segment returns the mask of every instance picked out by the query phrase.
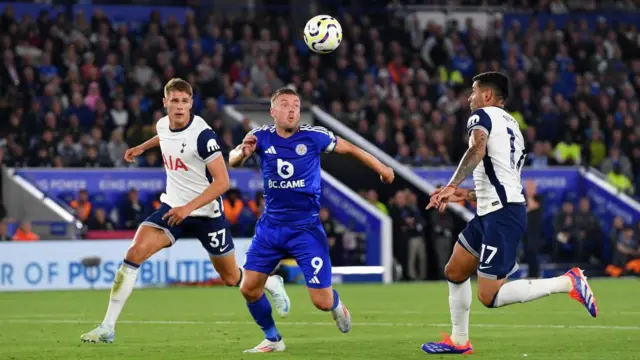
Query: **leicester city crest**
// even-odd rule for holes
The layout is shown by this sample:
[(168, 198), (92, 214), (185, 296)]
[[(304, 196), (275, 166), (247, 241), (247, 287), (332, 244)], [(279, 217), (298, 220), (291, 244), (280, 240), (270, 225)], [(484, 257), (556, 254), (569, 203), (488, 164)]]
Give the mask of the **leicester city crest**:
[(297, 154), (301, 156), (306, 154), (307, 153), (307, 149), (306, 145), (302, 144), (298, 144), (295, 149)]

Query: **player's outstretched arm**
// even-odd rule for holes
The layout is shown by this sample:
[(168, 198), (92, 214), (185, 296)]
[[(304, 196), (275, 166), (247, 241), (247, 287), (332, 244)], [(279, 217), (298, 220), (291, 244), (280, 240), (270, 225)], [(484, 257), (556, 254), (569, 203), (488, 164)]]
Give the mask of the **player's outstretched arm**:
[[(477, 201), (477, 195), (475, 190), (471, 189), (458, 188), (454, 188), (453, 194), (448, 197), (447, 202), (472, 201)], [(440, 203), (438, 199), (439, 194), (446, 188), (439, 187), (430, 194), (430, 199), (429, 203), (426, 208), (427, 210), (438, 207), (441, 212), (445, 210), (446, 203)]]
[(179, 224), (194, 211), (212, 202), (224, 194), (229, 189), (230, 185), (229, 177), (224, 160), (222, 156), (219, 156), (207, 164), (207, 169), (211, 175), (215, 180), (198, 196), (184, 206), (173, 208), (163, 216), (163, 219), (168, 218), (168, 225), (173, 226)]
[(382, 181), (388, 184), (392, 183), (395, 177), (393, 169), (385, 165), (372, 155), (342, 138), (337, 137), (335, 152), (341, 154), (348, 154), (359, 160), (361, 162), (366, 165), (380, 175)]
[(234, 168), (242, 166), (245, 160), (252, 156), (256, 149), (257, 143), (257, 136), (250, 134), (245, 137), (242, 143), (237, 146), (237, 147), (230, 151), (229, 156), (229, 163), (230, 167)]
[(141, 144), (132, 148), (126, 150), (124, 157), (125, 161), (132, 163), (134, 162), (136, 157), (141, 155), (147, 150), (156, 147), (160, 145), (160, 140), (158, 134), (152, 138)]

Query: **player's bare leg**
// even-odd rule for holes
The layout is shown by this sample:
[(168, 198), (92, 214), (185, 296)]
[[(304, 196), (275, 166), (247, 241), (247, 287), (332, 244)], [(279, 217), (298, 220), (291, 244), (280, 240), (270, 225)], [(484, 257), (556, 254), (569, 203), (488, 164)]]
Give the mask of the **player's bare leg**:
[(505, 282), (506, 279), (497, 280), (488, 278), (481, 276), (478, 277), (478, 295), (479, 299), (486, 307), (495, 308), (517, 303), (522, 303), (531, 301), (557, 293), (568, 293), (570, 297), (583, 304), (591, 316), (596, 317), (598, 310), (595, 298), (581, 269), (577, 268), (573, 268), (564, 275), (547, 279), (523, 280), (517, 280), (509, 282)]
[(115, 276), (110, 295), (108, 309), (102, 324), (95, 329), (81, 336), (81, 340), (84, 342), (96, 343), (101, 342), (110, 343), (114, 341), (115, 337), (115, 325), (127, 299), (134, 288), (139, 267), (143, 262), (162, 249), (171, 245), (171, 240), (164, 230), (144, 225), (141, 225), (136, 233), (133, 241), (126, 254), (122, 265), (119, 269)]
[(249, 270), (244, 270), (244, 276), (240, 288), (241, 293), (245, 297), (249, 311), (256, 322), (265, 334), (265, 339), (254, 348), (245, 350), (245, 352), (253, 353), (274, 352), (284, 351), (286, 347), (276, 327), (272, 314), (271, 306), (264, 292), (265, 285), (269, 277), (267, 274)]
[(461, 245), (456, 243), (449, 261), (445, 267), (445, 276), (448, 281), (449, 293), (449, 303), (452, 326), (451, 336), (444, 339), (440, 342), (432, 342), (423, 344), (422, 349), (428, 353), (442, 353), (446, 352), (453, 353), (469, 354), (473, 352), (469, 339), (469, 320), (470, 308), (472, 301), (472, 295), (471, 284), (469, 278), (476, 271), (478, 264), (478, 259)]
[(337, 326), (341, 332), (346, 333), (350, 331), (351, 325), (351, 316), (346, 306), (342, 303), (336, 290), (331, 287), (321, 289), (311, 288), (307, 288), (312, 302), (317, 309), (324, 311), (330, 311), (334, 320), (335, 320)]
[[(215, 270), (220, 274), (221, 278), (226, 286), (240, 286), (243, 279), (245, 270), (237, 266), (235, 255), (233, 253), (223, 256), (210, 257)], [(284, 287), (284, 281), (282, 277), (278, 275), (272, 275), (267, 278), (264, 288), (271, 296), (274, 302), (276, 311), (280, 317), (285, 317), (289, 314), (290, 308), (290, 299)]]
[(243, 273), (242, 269), (238, 267), (236, 261), (235, 257), (235, 253), (231, 252), (221, 256), (210, 256), (210, 258), (214, 268), (219, 275), (224, 284), (229, 287), (240, 286), (243, 277)]

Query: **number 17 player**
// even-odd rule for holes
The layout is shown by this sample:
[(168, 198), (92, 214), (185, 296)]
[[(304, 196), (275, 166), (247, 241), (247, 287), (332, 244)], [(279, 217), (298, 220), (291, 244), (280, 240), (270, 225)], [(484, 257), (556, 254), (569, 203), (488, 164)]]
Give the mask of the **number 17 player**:
[[(517, 122), (503, 108), (508, 95), (509, 83), (507, 76), (497, 72), (481, 73), (475, 77), (469, 100), (472, 114), (467, 123), (467, 130), (470, 136), (469, 146), (452, 178), (447, 186), (434, 192), (427, 207), (444, 211), (447, 203), (463, 200), (477, 200), (477, 213), (460, 235), (444, 272), (449, 286), (449, 302), (452, 325), (452, 334), (441, 341), (422, 344), (424, 352), (435, 354), (469, 354), (473, 352), (469, 337), (469, 314), (472, 298), (470, 277), (476, 270), (478, 277), (478, 298), (487, 308), (495, 308), (517, 303), (524, 303), (556, 293), (567, 293), (585, 306), (591, 316), (596, 317), (598, 311), (594, 296), (581, 269), (575, 267), (562, 276), (547, 279), (504, 281), (518, 269), (516, 258), (518, 245), (526, 231), (526, 209), (520, 174), (525, 155), (524, 141)], [(475, 188), (471, 190), (458, 188), (459, 184), (472, 172)]]
[(394, 178), (393, 170), (380, 162), (374, 157), (348, 142), (335, 136), (323, 127), (300, 125), (300, 100), (293, 90), (281, 88), (272, 95), (270, 114), (275, 119), (275, 126), (265, 126), (254, 129), (245, 138), (230, 154), (229, 166), (238, 167), (255, 152), (259, 154), (264, 182), (265, 212), (258, 221), (254, 238), (246, 256), (244, 281), (241, 286), (241, 292), (245, 297), (249, 311), (264, 333), (266, 339), (255, 347), (245, 351), (255, 353), (285, 351), (285, 346), (271, 315), (271, 307), (263, 291), (268, 276), (282, 259), (288, 255), (293, 256), (304, 275), (312, 302), (319, 310), (330, 311), (340, 331), (347, 333), (351, 325), (349, 312), (331, 285), (331, 266), (327, 238), (319, 218), (321, 187), (320, 155), (325, 151), (351, 155), (378, 173), (384, 183), (391, 183)]

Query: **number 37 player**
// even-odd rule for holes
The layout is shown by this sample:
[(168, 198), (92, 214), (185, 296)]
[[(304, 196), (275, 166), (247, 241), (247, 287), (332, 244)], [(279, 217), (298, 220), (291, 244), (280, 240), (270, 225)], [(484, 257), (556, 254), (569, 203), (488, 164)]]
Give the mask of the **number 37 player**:
[(275, 121), (275, 126), (265, 126), (254, 129), (245, 138), (243, 143), (230, 152), (230, 166), (237, 167), (255, 153), (259, 154), (263, 176), (265, 192), (265, 212), (258, 221), (254, 238), (247, 253), (244, 280), (240, 290), (246, 300), (249, 311), (264, 333), (266, 339), (248, 352), (264, 352), (285, 351), (285, 346), (272, 318), (270, 305), (262, 290), (269, 275), (281, 260), (288, 255), (294, 257), (304, 275), (311, 300), (318, 309), (331, 312), (339, 330), (345, 333), (350, 330), (350, 314), (331, 285), (332, 272), (327, 238), (319, 218), (321, 187), (320, 155), (324, 152), (334, 152), (353, 156), (379, 174), (384, 183), (391, 183), (394, 178), (393, 171), (374, 157), (346, 141), (336, 137), (325, 128), (299, 124), (300, 118), (300, 100), (293, 90), (283, 88), (272, 94), (270, 114)]
[[(467, 130), (470, 136), (468, 149), (447, 186), (434, 192), (427, 207), (444, 211), (447, 203), (463, 200), (477, 201), (477, 213), (460, 235), (444, 272), (449, 286), (449, 302), (452, 325), (452, 334), (441, 341), (423, 344), (421, 349), (430, 354), (469, 354), (473, 352), (469, 337), (469, 312), (472, 299), (470, 277), (476, 271), (478, 276), (478, 298), (487, 308), (495, 308), (512, 304), (528, 302), (555, 293), (567, 293), (585, 306), (591, 316), (596, 317), (598, 310), (594, 296), (581, 269), (573, 268), (562, 276), (546, 279), (506, 281), (518, 268), (516, 261), (517, 248), (526, 231), (526, 209), (520, 174), (525, 156), (524, 141), (517, 122), (503, 109), (510, 88), (507, 76), (497, 72), (481, 73), (475, 77), (469, 102), (473, 112), (467, 123)], [(475, 188), (471, 190), (457, 187), (472, 172)]]
[[(191, 113), (193, 91), (190, 84), (181, 79), (172, 79), (165, 85), (163, 102), (168, 115), (158, 121), (156, 128), (158, 135), (143, 144), (126, 151), (125, 160), (131, 162), (145, 151), (160, 145), (167, 176), (166, 192), (160, 197), (162, 205), (141, 224), (119, 270), (116, 274), (111, 291), (109, 304), (103, 323), (93, 330), (81, 336), (81, 341), (94, 343), (99, 342), (114, 342), (116, 321), (134, 287), (140, 265), (163, 248), (172, 246), (179, 238), (188, 235), (198, 238), (204, 249), (208, 252), (213, 266), (227, 286), (240, 286), (243, 276), (243, 270), (237, 266), (234, 251), (234, 246), (223, 211), (221, 197), (229, 187), (229, 178), (216, 135), (203, 119)], [(289, 300), (284, 288), (281, 276), (269, 276), (266, 289), (271, 294), (280, 315), (285, 316), (288, 312)]]

